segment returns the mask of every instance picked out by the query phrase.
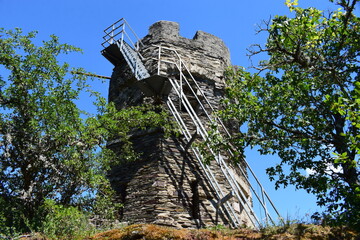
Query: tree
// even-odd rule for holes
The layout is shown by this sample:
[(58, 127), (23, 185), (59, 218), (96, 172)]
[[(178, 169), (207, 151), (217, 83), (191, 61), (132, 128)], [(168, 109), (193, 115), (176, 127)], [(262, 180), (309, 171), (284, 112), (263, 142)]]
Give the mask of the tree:
[[(259, 31), (265, 32), (269, 35), (265, 46), (255, 45), (250, 49), (250, 55), (264, 53), (268, 54), (268, 60), (261, 61), (257, 69), (260, 71), (253, 75), (242, 68), (231, 68), (227, 73), (227, 90), (226, 109), (219, 114), (226, 120), (237, 120), (242, 127), (240, 132), (227, 140), (241, 151), (247, 146), (259, 146), (261, 154), (277, 154), (281, 160), (279, 164), (266, 170), (271, 180), (276, 180), (276, 188), (292, 184), (316, 195), (318, 205), (327, 207), (327, 213), (332, 219), (354, 226), (360, 226), (360, 181), (359, 177), (360, 135), (359, 106), (360, 38), (360, 19), (354, 14), (358, 0), (339, 0), (335, 2), (342, 8), (330, 13), (326, 13), (314, 8), (303, 9), (297, 6), (297, 1), (287, 1), (286, 3), (295, 16), (275, 16), (271, 22), (265, 22)], [(285, 166), (289, 166), (291, 170), (286, 170)]]
[(118, 112), (112, 104), (107, 106), (104, 98), (98, 97), (98, 111), (97, 115), (91, 115), (79, 109), (75, 103), (81, 93), (87, 91), (97, 96), (96, 92), (92, 92), (82, 69), (71, 69), (68, 63), (60, 63), (58, 58), (64, 54), (81, 51), (67, 44), (60, 44), (56, 36), (38, 46), (33, 43), (36, 33), (32, 32), (24, 35), (21, 30), (7, 31), (0, 29), (0, 65), (3, 69), (0, 85), (0, 211), (1, 228), (0, 233), (4, 233), (6, 228), (10, 231), (27, 231), (31, 228), (38, 229), (45, 217), (44, 202), (50, 200), (63, 206), (75, 206), (83, 210), (94, 209), (102, 196), (109, 200), (109, 194), (101, 194), (107, 191), (109, 183), (106, 177), (106, 172), (111, 164), (115, 164), (115, 159), (123, 156), (115, 156), (106, 146), (107, 138), (122, 138), (124, 150), (122, 155), (131, 156), (131, 149), (127, 133), (135, 127), (162, 126), (166, 125), (164, 113), (158, 113), (155, 109), (145, 106), (131, 108)]

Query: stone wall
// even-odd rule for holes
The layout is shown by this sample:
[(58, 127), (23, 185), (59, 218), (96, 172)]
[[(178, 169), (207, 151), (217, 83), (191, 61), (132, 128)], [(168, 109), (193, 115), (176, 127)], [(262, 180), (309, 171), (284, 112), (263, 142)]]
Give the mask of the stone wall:
[[(181, 150), (186, 144), (182, 138), (173, 136), (166, 139), (160, 128), (151, 132), (134, 134), (132, 138), (136, 151), (142, 153), (142, 157), (136, 162), (125, 163), (113, 168), (110, 174), (111, 183), (119, 195), (119, 201), (124, 202), (123, 220), (132, 223), (142, 222), (159, 224), (181, 228), (186, 227), (192, 228), (210, 226), (216, 224), (229, 224), (229, 218), (220, 212), (217, 223), (215, 207), (218, 200), (200, 165), (197, 161), (193, 153)], [(223, 77), (224, 70), (230, 63), (230, 57), (229, 52), (222, 40), (210, 34), (200, 31), (196, 33), (193, 39), (189, 39), (179, 36), (179, 25), (173, 22), (161, 21), (152, 25), (149, 30), (149, 34), (142, 39), (144, 45), (141, 49), (145, 65), (150, 74), (156, 74), (159, 66), (155, 59), (159, 56), (158, 46), (176, 49), (200, 87), (215, 109), (220, 108), (220, 103), (225, 85)], [(122, 65), (114, 68), (109, 90), (109, 100), (115, 102), (118, 109), (133, 105), (137, 105), (149, 101), (134, 84), (134, 80), (127, 66)], [(212, 163), (211, 167), (222, 189), (226, 193), (230, 192), (230, 188), (221, 172), (220, 168)], [(167, 64), (161, 66), (161, 74), (175, 78), (179, 74), (171, 65)], [(251, 225), (239, 206), (239, 203), (232, 199), (231, 203), (237, 211), (244, 224)], [(246, 196), (250, 197), (249, 189), (240, 176), (237, 176)], [(161, 57), (162, 59), (171, 60), (174, 56), (165, 51)], [(176, 103), (178, 99), (174, 93), (170, 93), (169, 97)], [(184, 112), (183, 117), (186, 122), (191, 122), (188, 117)], [(209, 105), (204, 101), (207, 111), (212, 112)], [(200, 118), (207, 121), (203, 113), (199, 112)], [(114, 144), (109, 146), (116, 151), (118, 145)], [(189, 124), (190, 128), (196, 129)]]
[(148, 70), (153, 73), (156, 67), (151, 61), (152, 58), (157, 58), (157, 46), (161, 45), (172, 48), (177, 49), (181, 57), (187, 64), (191, 73), (197, 77), (210, 80), (224, 88), (224, 81), (223, 77), (224, 69), (230, 65), (230, 54), (228, 49), (220, 38), (202, 31), (197, 31), (193, 39), (184, 38), (179, 35), (179, 27), (178, 23), (166, 21), (160, 21), (153, 24), (149, 29), (149, 33), (142, 40), (145, 46), (142, 50), (143, 55), (147, 60), (146, 65)]

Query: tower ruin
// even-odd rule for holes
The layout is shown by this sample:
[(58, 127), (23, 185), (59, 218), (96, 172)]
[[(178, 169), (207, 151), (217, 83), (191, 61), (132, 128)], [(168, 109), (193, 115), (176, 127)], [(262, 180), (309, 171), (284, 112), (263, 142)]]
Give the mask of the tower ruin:
[[(114, 66), (109, 89), (109, 101), (113, 101), (118, 109), (139, 105), (149, 101), (160, 105), (172, 115), (179, 128), (180, 136), (165, 137), (162, 129), (154, 129), (147, 131), (136, 131), (131, 138), (135, 150), (141, 154), (142, 158), (133, 162), (125, 162), (113, 168), (110, 174), (110, 180), (124, 206), (123, 211), (123, 220), (132, 223), (152, 223), (181, 228), (185, 227), (196, 228), (220, 224), (236, 227), (242, 225), (255, 227), (259, 222), (253, 209), (253, 197), (252, 188), (247, 178), (247, 163), (233, 164), (227, 160), (229, 152), (223, 151), (217, 152), (208, 145), (195, 144), (206, 142), (208, 135), (207, 131), (214, 127), (222, 134), (230, 134), (228, 128), (211, 113), (222, 107), (220, 102), (224, 95), (224, 69), (231, 64), (229, 50), (220, 38), (198, 30), (192, 40), (179, 35), (179, 23), (164, 21), (160, 21), (153, 24), (144, 38), (140, 40), (128, 25), (125, 20), (121, 19), (106, 30), (103, 54)], [(209, 164), (205, 164), (204, 152), (201, 146), (207, 147), (207, 152), (213, 155), (214, 160)], [(120, 143), (115, 140), (108, 143), (109, 147), (116, 152)]]

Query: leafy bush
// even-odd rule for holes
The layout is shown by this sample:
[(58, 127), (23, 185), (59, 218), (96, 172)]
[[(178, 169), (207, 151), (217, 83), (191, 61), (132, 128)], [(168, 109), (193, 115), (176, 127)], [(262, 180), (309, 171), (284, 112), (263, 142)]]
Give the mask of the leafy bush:
[(43, 223), (42, 231), (48, 238), (55, 239), (79, 239), (94, 232), (95, 230), (94, 226), (91, 225), (89, 221), (89, 215), (75, 207), (71, 206), (67, 207), (61, 205), (57, 205), (53, 200), (46, 200), (44, 206), (46, 211), (48, 212)]

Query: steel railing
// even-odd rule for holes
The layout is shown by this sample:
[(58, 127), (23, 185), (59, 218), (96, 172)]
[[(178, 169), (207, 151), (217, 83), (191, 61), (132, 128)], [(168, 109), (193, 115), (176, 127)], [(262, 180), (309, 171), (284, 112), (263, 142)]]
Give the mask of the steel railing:
[[(130, 45), (133, 46), (136, 51), (138, 51), (141, 46), (143, 46), (143, 44), (140, 39), (124, 18), (122, 18), (117, 21), (104, 30), (105, 35), (103, 37), (104, 42), (100, 44), (105, 48), (110, 45), (118, 41), (128, 40)], [(127, 27), (130, 31), (130, 34), (126, 31)]]
[[(214, 123), (222, 129), (217, 131), (218, 135), (222, 132), (231, 138), (231, 135), (220, 118), (209, 113), (209, 112), (214, 112), (212, 105), (182, 59), (181, 57), (175, 49), (164, 46), (157, 46), (159, 51), (157, 60), (158, 62), (158, 74), (160, 75), (166, 73), (166, 68), (162, 71), (162, 64), (170, 64), (176, 66), (179, 72), (177, 81), (170, 80), (180, 100), (186, 97), (182, 90), (183, 88), (183, 84), (185, 84), (199, 105), (203, 116), (207, 117), (204, 121)], [(266, 225), (269, 220), (274, 224), (276, 221), (271, 215), (268, 210), (266, 202), (268, 202), (280, 221), (283, 221), (281, 216), (269, 196), (246, 160), (242, 158), (241, 163), (245, 166), (245, 170), (239, 163), (236, 164), (242, 176), (242, 180), (245, 180), (255, 198), (263, 209), (265, 213), (265, 219)], [(247, 198), (242, 193), (241, 188), (234, 177), (230, 168), (229, 168), (222, 155), (212, 151), (212, 147), (208, 145), (209, 148), (217, 163), (222, 169), (224, 174), (235, 193), (236, 197), (246, 211), (247, 215), (254, 225), (260, 226), (264, 224), (263, 222), (258, 219), (249, 202), (242, 200)], [(208, 141), (208, 134), (200, 119), (196, 115), (195, 111), (191, 110), (187, 111), (194, 115), (191, 119), (192, 119), (197, 127), (200, 125), (200, 134), (204, 141)], [(250, 182), (246, 169), (248, 169), (251, 177), (255, 180), (255, 184), (259, 187), (261, 193), (258, 193), (252, 183)], [(232, 158), (234, 155), (230, 149), (227, 152)], [(187, 104), (182, 101), (181, 100), (182, 105)], [(168, 51), (164, 55), (163, 51)], [(191, 105), (187, 107), (191, 109)], [(201, 100), (199, 97), (200, 94)]]
[[(207, 105), (212, 108), (211, 104), (203, 93), (198, 84), (198, 89), (194, 90), (186, 75), (192, 77), (193, 82), (197, 84), (195, 79), (194, 79), (179, 55), (176, 50), (158, 45), (159, 52), (158, 65), (158, 75), (163, 74), (161, 67), (162, 63), (175, 65), (179, 72), (179, 79), (175, 80), (169, 79), (173, 87), (176, 94), (180, 100), (179, 106), (181, 106), (185, 109), (197, 130), (203, 142), (207, 142), (208, 138), (208, 131), (202, 122), (213, 122), (214, 120), (208, 112), (205, 107), (197, 96), (197, 92), (201, 94), (207, 102)], [(237, 200), (244, 210), (248, 218), (254, 226), (259, 225), (260, 223), (252, 209), (249, 197), (246, 197), (234, 176), (231, 169), (229, 168), (221, 154), (214, 152), (210, 144), (206, 144), (210, 152), (214, 157), (217, 164), (221, 170), (232, 190)], [(203, 111), (205, 113), (206, 119), (201, 120), (198, 115), (194, 110), (182, 90), (183, 88), (183, 83), (191, 90), (192, 96), (196, 98), (200, 107)], [(169, 60), (169, 52), (166, 55), (166, 59), (161, 58), (161, 51), (169, 51), (174, 54), (177, 62)], [(202, 165), (205, 160), (199, 153), (198, 147), (192, 148), (192, 149), (201, 165)], [(237, 218), (234, 208), (229, 204), (226, 203), (227, 207), (227, 211), (232, 213), (233, 218)], [(239, 226), (239, 222), (233, 220), (233, 227)], [(220, 200), (225, 195), (221, 192), (217, 194)], [(188, 130), (185, 123), (181, 125), (182, 129)], [(171, 109), (174, 116), (174, 108)], [(206, 169), (204, 171), (210, 171), (212, 170)], [(208, 179), (210, 182), (214, 179)], [(188, 136), (186, 140), (190, 140)]]

